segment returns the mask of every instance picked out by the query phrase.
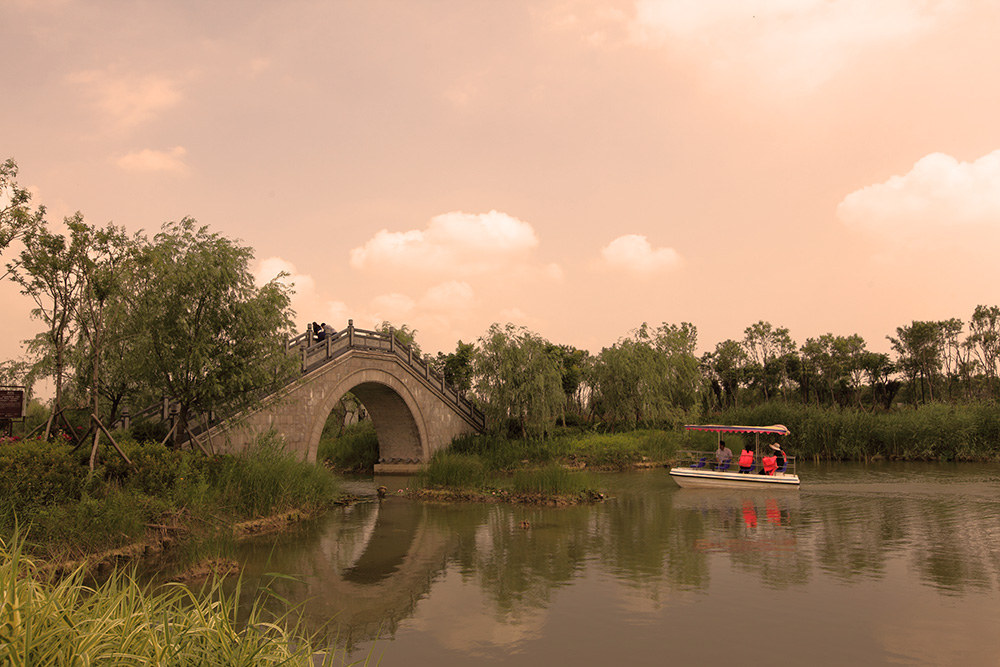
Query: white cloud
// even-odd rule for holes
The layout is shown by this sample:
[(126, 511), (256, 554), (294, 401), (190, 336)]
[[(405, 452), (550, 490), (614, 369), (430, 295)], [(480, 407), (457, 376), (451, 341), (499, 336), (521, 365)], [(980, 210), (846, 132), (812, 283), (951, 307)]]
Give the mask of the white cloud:
[(168, 151), (162, 151), (147, 149), (126, 154), (116, 160), (116, 164), (121, 168), (127, 171), (164, 172), (179, 174), (186, 174), (189, 170), (184, 161), (187, 152), (185, 148), (178, 146)]
[(679, 255), (673, 248), (653, 248), (645, 236), (632, 234), (622, 236), (615, 239), (601, 250), (601, 254), (605, 268), (613, 269), (640, 275), (649, 275), (673, 268), (679, 265), (681, 260)]
[(397, 292), (378, 296), (373, 299), (371, 305), (373, 320), (382, 321), (389, 321), (395, 323), (404, 323), (410, 315), (414, 313), (417, 304), (411, 297)]
[(426, 291), (420, 300), (421, 308), (436, 311), (453, 311), (460, 312), (469, 309), (474, 303), (474, 290), (467, 282), (449, 281), (432, 287)]
[(474, 214), (451, 212), (433, 217), (425, 230), (412, 230), (404, 232), (390, 232), (384, 229), (379, 232), (363, 246), (351, 250), (350, 265), (358, 269), (379, 269), (392, 268), (458, 275), (471, 275), (482, 274), (525, 263), (538, 241), (531, 225), (507, 214), (493, 210), (488, 213)]
[(120, 75), (112, 71), (86, 70), (69, 75), (70, 82), (84, 86), (90, 95), (95, 99), (97, 106), (123, 126), (130, 127), (148, 121), (162, 111), (177, 105), (182, 98), (178, 82), (173, 79), (157, 75), (132, 76)]
[(953, 0), (930, 0), (918, 4), (910, 0), (770, 0), (754, 3), (737, 0), (638, 0), (633, 36), (640, 42), (680, 49), (698, 54), (718, 70), (743, 72), (748, 69), (778, 85), (791, 85), (803, 90), (809, 90), (823, 83), (867, 49), (918, 36), (932, 27), (935, 19), (949, 11)]
[(947, 229), (966, 228), (979, 225), (1000, 228), (1000, 149), (971, 162), (961, 162), (949, 155), (934, 153), (921, 158), (907, 174), (894, 176), (885, 182), (868, 186), (847, 195), (837, 207), (837, 215), (842, 222), (855, 228), (884, 233), (917, 236), (924, 232)]
[(606, 2), (595, 0), (573, 0), (559, 5), (560, 10), (547, 17), (553, 29), (578, 31), (586, 42), (600, 48), (617, 48), (628, 42), (663, 51), (672, 59), (679, 58), (699, 64), (715, 76), (767, 84), (771, 95), (776, 90), (791, 93), (809, 92), (826, 82), (849, 64), (860, 61), (871, 50), (919, 36), (934, 28), (936, 21), (948, 15), (959, 2), (955, 0), (878, 0), (761, 0), (751, 3), (744, 0), (637, 0), (631, 17), (606, 10)]

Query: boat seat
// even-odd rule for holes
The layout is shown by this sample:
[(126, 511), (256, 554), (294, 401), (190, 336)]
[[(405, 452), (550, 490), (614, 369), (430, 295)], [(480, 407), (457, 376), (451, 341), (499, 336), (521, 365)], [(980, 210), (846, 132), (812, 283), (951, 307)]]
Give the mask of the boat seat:
[(730, 462), (726, 462), (720, 463), (716, 468), (717, 471), (723, 471), (728, 470), (730, 466)]
[(741, 473), (752, 473), (754, 469), (754, 465), (747, 466), (749, 467), (740, 466), (739, 471)]
[(698, 462), (693, 463), (690, 467), (693, 468), (701, 468), (705, 467), (706, 463), (706, 458), (708, 457), (701, 457)]

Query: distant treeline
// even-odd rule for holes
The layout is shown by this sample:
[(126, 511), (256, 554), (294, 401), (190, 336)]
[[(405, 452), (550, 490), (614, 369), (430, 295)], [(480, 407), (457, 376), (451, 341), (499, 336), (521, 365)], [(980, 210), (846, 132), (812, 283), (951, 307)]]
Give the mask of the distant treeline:
[[(597, 354), (551, 343), (522, 327), (494, 325), (476, 344), (459, 343), (455, 355), (438, 355), (437, 363), (447, 379), (466, 389), (473, 389), (484, 405), (494, 429), (526, 437), (543, 436), (554, 423), (585, 424), (600, 431), (665, 426), (698, 416), (737, 413), (742, 410), (792, 409), (797, 406), (838, 410), (808, 410), (804, 413), (841, 415), (886, 412), (902, 406), (980, 404), (987, 412), (1000, 391), (997, 374), (1000, 351), (1000, 307), (977, 306), (967, 326), (962, 320), (916, 321), (899, 327), (890, 339), (894, 355), (870, 352), (862, 336), (826, 334), (797, 346), (786, 329), (762, 321), (747, 327), (743, 339), (718, 342), (714, 351), (696, 356), (697, 330), (693, 324), (663, 324), (655, 328), (646, 323)], [(857, 456), (865, 456), (866, 446), (860, 446)]]

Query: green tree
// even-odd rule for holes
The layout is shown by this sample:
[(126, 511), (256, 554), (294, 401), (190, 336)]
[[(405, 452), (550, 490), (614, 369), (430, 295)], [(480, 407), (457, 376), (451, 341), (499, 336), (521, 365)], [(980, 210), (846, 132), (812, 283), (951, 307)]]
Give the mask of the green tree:
[[(104, 230), (92, 227), (81, 220), (75, 220), (69, 223), (73, 246), (79, 249), (76, 268), (79, 273), (80, 290), (76, 313), (79, 335), (77, 347), (78, 357), (85, 368), (78, 368), (76, 375), (80, 378), (86, 377), (92, 417), (98, 421), (92, 424), (94, 434), (90, 464), (92, 470), (96, 463), (101, 431), (101, 392), (102, 366), (110, 342), (127, 335), (127, 327), (123, 329), (112, 317), (122, 311), (114, 306), (124, 301), (123, 289), (139, 245), (139, 238), (129, 238), (123, 229), (109, 224)], [(109, 418), (113, 422), (114, 416), (113, 410)]]
[(654, 331), (644, 322), (632, 335), (601, 351), (591, 369), (589, 381), (592, 388), (594, 409), (608, 422), (630, 426), (675, 418), (678, 412), (692, 407), (696, 401), (700, 378), (698, 358), (693, 354), (696, 343), (696, 328), (686, 322), (679, 326), (664, 324)]
[(182, 437), (194, 415), (232, 410), (249, 403), (295, 370), (296, 360), (284, 352), (284, 338), (292, 333), (289, 289), (276, 280), (257, 288), (248, 267), (253, 250), (196, 224), (190, 217), (178, 222), (168, 223), (138, 255), (138, 277), (132, 310), (135, 325), (143, 335), (135, 343), (142, 346), (146, 382), (162, 395), (172, 397), (180, 406), (178, 430)]
[(817, 388), (822, 387), (831, 403), (845, 405), (851, 400), (857, 398), (863, 374), (860, 364), (862, 355), (865, 351), (865, 343), (862, 337), (856, 334), (847, 337), (827, 333), (816, 339), (809, 338), (800, 350), (801, 357), (807, 368), (814, 372), (819, 381)]
[[(16, 240), (22, 238), (30, 230), (43, 224), (45, 208), (40, 206), (32, 212), (30, 205), (31, 195), (27, 190), (18, 186), (17, 182), (18, 168), (16, 162), (12, 159), (8, 159), (0, 165), (0, 256)], [(10, 271), (9, 265), (4, 274), (0, 279), (5, 278), (9, 275)]]
[(421, 357), (421, 349), (419, 345), (416, 341), (417, 330), (411, 328), (405, 323), (397, 328), (388, 321), (382, 321), (375, 329), (375, 331), (386, 335), (392, 334), (397, 342), (404, 346), (408, 346), (412, 348), (414, 357)]
[(720, 404), (723, 408), (739, 406), (740, 389), (744, 385), (746, 378), (746, 369), (749, 358), (744, 348), (738, 341), (727, 340), (717, 344), (715, 349), (706, 360), (711, 372), (719, 386), (719, 394)]
[[(6, 266), (12, 279), (21, 286), (21, 293), (32, 298), (36, 305), (31, 314), (43, 322), (47, 328), (29, 343), (29, 351), (37, 359), (36, 366), (40, 375), (51, 375), (55, 381), (55, 393), (52, 412), (44, 436), (49, 437), (53, 420), (63, 407), (64, 382), (77, 323), (76, 318), (82, 284), (79, 268), (84, 251), (79, 238), (71, 238), (49, 231), (44, 222), (30, 227), (22, 237), (24, 248), (16, 259)], [(82, 214), (76, 213), (73, 217), (65, 219), (68, 226), (83, 223)]]
[(461, 392), (467, 392), (471, 391), (474, 369), (473, 365), (475, 354), (475, 343), (465, 343), (459, 339), (455, 352), (447, 354), (439, 352), (435, 364), (435, 368), (445, 379), (448, 383), (454, 386)]
[(940, 374), (943, 361), (942, 357), (944, 344), (940, 323), (933, 321), (913, 321), (909, 327), (897, 327), (897, 337), (886, 336), (897, 355), (896, 365), (907, 377), (914, 400), (916, 396), (916, 390), (913, 385), (917, 384), (922, 402), (934, 401), (934, 389), (936, 381)]
[(563, 403), (562, 374), (559, 359), (551, 353), (548, 341), (522, 327), (517, 327), (509, 323), (504, 326), (494, 323), (478, 341), (474, 365), (477, 392), (484, 405), (484, 410), (491, 428), (499, 432), (506, 427), (509, 420), (517, 424), (522, 437), (541, 437), (558, 415)]
[(786, 355), (795, 354), (796, 348), (787, 328), (773, 326), (768, 322), (760, 321), (745, 328), (743, 345), (751, 362), (747, 366), (750, 382), (760, 389), (765, 399), (780, 390), (788, 376), (785, 361)]
[(967, 341), (968, 346), (977, 359), (985, 377), (987, 394), (991, 396), (995, 395), (994, 385), (997, 379), (998, 365), (1000, 358), (1000, 307), (978, 305), (969, 323), (970, 332)]

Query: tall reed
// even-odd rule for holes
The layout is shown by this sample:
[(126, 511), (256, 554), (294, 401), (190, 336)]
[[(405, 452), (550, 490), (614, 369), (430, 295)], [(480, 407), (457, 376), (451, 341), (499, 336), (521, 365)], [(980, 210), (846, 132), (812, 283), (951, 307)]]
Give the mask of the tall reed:
[(800, 457), (834, 460), (860, 460), (881, 459), (904, 460), (1000, 461), (1000, 407), (991, 403), (963, 404), (931, 404), (897, 409), (887, 412), (873, 412), (856, 408), (831, 408), (773, 401), (767, 404), (746, 409), (731, 409), (712, 419), (721, 423), (766, 425), (780, 423), (788, 427), (791, 433), (786, 442), (790, 452)]
[(184, 585), (174, 584), (154, 590), (141, 586), (130, 574), (117, 571), (104, 583), (94, 587), (86, 585), (82, 569), (54, 582), (40, 577), (34, 563), (22, 553), (22, 537), (16, 532), (10, 541), (0, 540), (0, 664), (16, 667), (40, 665), (98, 665), (147, 666), (192, 665), (214, 666), (301, 665), (333, 665), (339, 654), (336, 649), (317, 652), (290, 615), (268, 617), (259, 599), (253, 602), (247, 622), (239, 620), (241, 586), (231, 594), (224, 593), (219, 579), (198, 595)]

